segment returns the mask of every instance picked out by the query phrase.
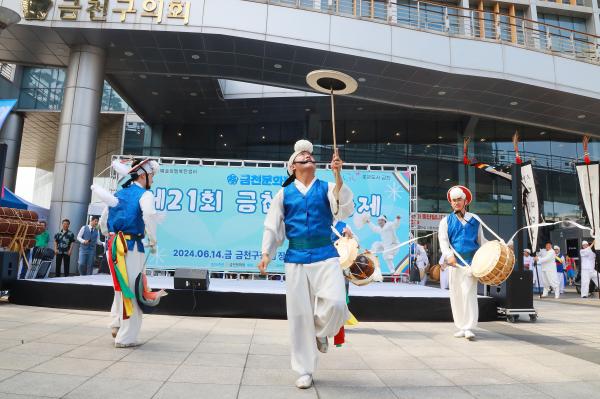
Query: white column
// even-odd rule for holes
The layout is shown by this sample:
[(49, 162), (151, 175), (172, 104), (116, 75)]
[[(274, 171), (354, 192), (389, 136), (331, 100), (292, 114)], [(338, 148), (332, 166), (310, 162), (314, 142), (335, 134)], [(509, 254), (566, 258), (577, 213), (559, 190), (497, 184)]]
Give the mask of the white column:
[[(49, 227), (49, 231), (53, 234), (59, 230), (61, 219), (68, 218), (71, 222), (71, 230), (75, 232), (86, 222), (88, 208), (91, 197), (90, 185), (92, 184), (95, 162), (100, 110), (104, 78), (105, 52), (102, 48), (86, 45), (80, 45), (71, 48), (68, 70), (66, 75), (63, 106), (60, 118), (58, 140), (55, 157)], [(75, 250), (71, 258), (71, 264), (77, 262)], [(71, 265), (70, 270), (75, 270)]]

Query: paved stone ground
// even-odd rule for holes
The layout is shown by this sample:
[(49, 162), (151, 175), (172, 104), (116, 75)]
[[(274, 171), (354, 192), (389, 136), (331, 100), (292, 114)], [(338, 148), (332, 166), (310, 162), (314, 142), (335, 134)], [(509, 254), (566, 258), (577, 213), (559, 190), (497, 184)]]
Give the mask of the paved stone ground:
[(430, 399), (435, 398), (600, 398), (600, 308), (591, 300), (573, 300), (563, 302), (551, 300), (535, 301), (541, 317), (536, 324), (525, 321), (511, 324), (501, 321), (481, 324), (476, 342), (452, 338), (452, 323), (362, 323), (348, 332), (348, 344), (322, 356), (313, 389), (302, 391), (292, 386), (296, 377), (289, 367), (287, 322), (278, 320), (175, 317), (155, 315), (145, 315), (141, 339), (146, 343), (136, 349), (115, 349), (107, 327), (108, 313), (14, 306), (0, 300), (0, 398), (27, 398), (50, 397), (81, 398), (337, 398), (347, 399), (408, 398)]

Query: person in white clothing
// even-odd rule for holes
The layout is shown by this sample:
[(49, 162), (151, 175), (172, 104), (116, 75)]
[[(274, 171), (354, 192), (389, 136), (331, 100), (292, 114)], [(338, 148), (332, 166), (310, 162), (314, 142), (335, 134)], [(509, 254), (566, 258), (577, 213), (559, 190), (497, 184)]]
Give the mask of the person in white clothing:
[(595, 269), (596, 254), (592, 248), (595, 244), (595, 240), (591, 245), (586, 241), (582, 241), (582, 249), (580, 250), (581, 268), (581, 298), (587, 298), (589, 294), (589, 286), (590, 280), (595, 282), (596, 286), (600, 286), (597, 272)]
[[(473, 198), (469, 189), (463, 186), (454, 186), (447, 192), (447, 198), (451, 205), (453, 212), (442, 219), (439, 226), (438, 237), (440, 247), (444, 261), (442, 267), (450, 266), (449, 284), (451, 309), (455, 325), (459, 330), (453, 335), (458, 338), (464, 337), (470, 340), (474, 339), (475, 335), (472, 330), (477, 327), (478, 317), (477, 280), (472, 274), (470, 264), (476, 251), (486, 241), (483, 235), (482, 226), (475, 214), (467, 212), (466, 208)], [(457, 258), (459, 254), (467, 264)]]
[(380, 235), (381, 241), (374, 242), (371, 247), (371, 251), (377, 253), (382, 253), (382, 256), (391, 274), (395, 272), (394, 258), (399, 251), (399, 241), (396, 232), (400, 225), (401, 217), (397, 215), (394, 221), (389, 222), (386, 216), (382, 215), (377, 220), (377, 225), (373, 225), (368, 219), (367, 222), (371, 230), (375, 233)]
[(544, 249), (540, 250), (539, 255), (533, 259), (540, 265), (542, 272), (543, 292), (542, 297), (547, 297), (549, 289), (552, 288), (555, 294), (555, 298), (559, 298), (560, 294), (559, 287), (555, 258), (555, 253), (551, 242), (547, 242)]
[[(108, 206), (103, 212), (99, 222), (103, 231), (108, 233), (107, 255), (113, 248), (128, 247), (123, 259), (116, 261), (111, 257), (109, 261), (115, 292), (111, 312), (111, 321), (110, 325), (116, 349), (140, 345), (138, 339), (143, 317), (143, 306), (156, 306), (160, 297), (167, 294), (163, 291), (153, 293), (146, 291), (147, 287), (143, 284), (144, 292), (138, 290), (140, 282), (145, 283), (145, 249), (141, 239), (147, 238), (150, 251), (154, 253), (156, 246), (157, 213), (154, 204), (154, 197), (150, 189), (154, 175), (158, 173), (159, 165), (154, 161), (148, 159), (141, 161), (135, 161), (128, 173), (129, 179), (114, 196), (97, 186), (92, 186), (92, 190), (101, 196)], [(113, 162), (113, 167), (117, 168)]]
[(417, 243), (416, 248), (416, 264), (420, 271), (421, 276), (423, 276), (420, 281), (420, 285), (425, 285), (428, 278), (426, 272), (425, 274), (425, 270), (429, 265), (429, 261), (426, 250), (423, 245)]
[(440, 269), (440, 288), (448, 290), (449, 288), (449, 268), (447, 267), (443, 267), (443, 266), (445, 262), (445, 257), (443, 254), (440, 259), (438, 264), (441, 266)]
[(286, 238), (290, 241), (285, 257), (286, 289), (286, 304), (291, 342), (291, 368), (300, 375), (296, 382), (297, 388), (305, 389), (311, 387), (318, 358), (318, 351), (325, 353), (328, 348), (328, 338), (336, 335), (349, 316), (346, 300), (345, 284), (339, 261), (339, 255), (331, 241), (331, 227), (337, 221), (348, 217), (354, 212), (353, 193), (343, 182), (341, 175), (342, 162), (336, 150), (331, 163), (336, 182), (331, 184), (315, 177), (316, 168), (312, 144), (304, 139), (295, 143), (294, 152), (288, 161), (288, 179), (273, 199), (265, 220), (262, 247), (262, 258), (258, 266), (261, 273), (266, 274), (267, 266), (276, 255), (276, 251)]

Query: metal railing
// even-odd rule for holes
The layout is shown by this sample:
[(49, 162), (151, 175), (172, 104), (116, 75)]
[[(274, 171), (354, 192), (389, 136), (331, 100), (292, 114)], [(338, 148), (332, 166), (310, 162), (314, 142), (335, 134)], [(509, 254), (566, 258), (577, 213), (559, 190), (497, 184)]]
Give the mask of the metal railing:
[(586, 32), (577, 31), (528, 19), (516, 14), (514, 6), (509, 7), (509, 14), (483, 9), (471, 9), (430, 1), (394, 0), (247, 0), (251, 1), (291, 7), (383, 23), (420, 30), (441, 33), (448, 35), (509, 44), (529, 49), (562, 56), (600, 65), (600, 37)]

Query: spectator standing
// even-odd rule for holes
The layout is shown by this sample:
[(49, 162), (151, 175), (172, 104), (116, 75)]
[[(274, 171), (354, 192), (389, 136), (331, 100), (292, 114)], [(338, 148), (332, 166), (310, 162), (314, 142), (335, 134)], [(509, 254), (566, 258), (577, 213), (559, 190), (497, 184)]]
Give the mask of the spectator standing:
[(79, 274), (82, 275), (92, 275), (94, 263), (96, 256), (96, 249), (97, 245), (102, 245), (102, 244), (98, 227), (99, 216), (92, 216), (89, 224), (81, 227), (81, 228), (77, 236), (77, 240), (80, 244), (78, 264)]
[(54, 247), (56, 258), (56, 270), (55, 277), (61, 277), (61, 263), (64, 264), (64, 276), (69, 277), (70, 258), (72, 251), (73, 244), (75, 241), (75, 236), (73, 232), (69, 230), (70, 222), (67, 218), (62, 221), (62, 228), (54, 237)]

